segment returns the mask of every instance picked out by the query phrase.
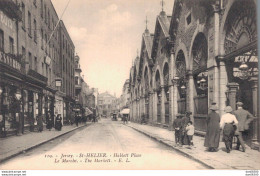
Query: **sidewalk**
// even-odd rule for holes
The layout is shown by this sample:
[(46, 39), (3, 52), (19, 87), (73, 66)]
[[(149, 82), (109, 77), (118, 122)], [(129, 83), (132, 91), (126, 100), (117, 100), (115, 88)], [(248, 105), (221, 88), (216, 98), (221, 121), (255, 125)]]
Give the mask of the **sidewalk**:
[(226, 169), (234, 169), (245, 170), (243, 169), (251, 170), (260, 169), (260, 154), (257, 150), (253, 150), (247, 147), (246, 152), (236, 150), (232, 150), (229, 154), (225, 151), (225, 146), (223, 142), (220, 142), (219, 151), (217, 152), (208, 152), (204, 146), (204, 137), (196, 136), (193, 137), (194, 144), (194, 148), (190, 149), (186, 146), (180, 147), (173, 146), (175, 145), (174, 138), (174, 131), (170, 131), (166, 129), (161, 128), (148, 125), (143, 125), (131, 122), (131, 123), (126, 124), (130, 127), (158, 141), (171, 147), (177, 151), (203, 164), (208, 166), (208, 168), (225, 170)]
[(5, 138), (0, 138), (0, 163), (9, 159), (26, 151), (32, 149), (49, 141), (66, 134), (75, 130), (91, 124), (91, 122), (87, 122), (87, 124), (81, 124), (77, 127), (76, 128), (75, 124), (72, 126), (63, 126), (61, 131), (56, 131), (53, 127), (51, 131), (50, 131), (45, 128), (43, 132), (39, 133), (40, 132), (31, 132), (24, 134), (21, 136), (13, 136)]

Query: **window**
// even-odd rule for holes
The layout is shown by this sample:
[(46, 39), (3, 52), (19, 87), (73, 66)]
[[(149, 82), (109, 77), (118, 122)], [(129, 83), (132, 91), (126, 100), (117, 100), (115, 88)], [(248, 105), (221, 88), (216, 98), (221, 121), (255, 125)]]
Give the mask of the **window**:
[(31, 22), (31, 14), (28, 10), (28, 35), (31, 36), (32, 35)]
[(10, 54), (14, 54), (14, 42), (13, 38), (9, 37), (9, 52)]
[(35, 7), (37, 7), (36, 0), (33, 0), (33, 3)]
[(23, 2), (22, 5), (22, 28), (25, 29), (25, 6)]
[(28, 53), (29, 59), (29, 68), (32, 69), (32, 68), (33, 62), (32, 64), (33, 60), (32, 62), (32, 56), (30, 52)]
[(50, 29), (50, 13), (48, 8), (48, 20), (47, 24), (48, 22), (48, 26)]
[(41, 0), (41, 16), (43, 19), (43, 0)]
[(22, 47), (22, 53), (23, 61), (26, 61), (26, 51), (24, 47)]
[(44, 76), (48, 77), (48, 69), (47, 65), (45, 65), (46, 67), (46, 75)]
[(37, 71), (38, 69), (38, 64), (37, 57), (34, 57), (34, 70)]
[(37, 42), (37, 24), (35, 18), (34, 21), (34, 41)]
[(4, 34), (2, 30), (0, 30), (0, 51), (4, 51)]
[(191, 22), (191, 13), (186, 17), (186, 22), (188, 26)]
[(45, 23), (47, 23), (47, 14), (46, 3), (44, 6), (45, 13), (44, 11), (45, 15), (44, 16), (45, 18)]
[(42, 63), (42, 75), (44, 75), (44, 63)]
[(43, 39), (44, 34), (43, 33), (43, 29), (41, 29), (41, 47), (43, 50), (43, 45), (44, 37)]

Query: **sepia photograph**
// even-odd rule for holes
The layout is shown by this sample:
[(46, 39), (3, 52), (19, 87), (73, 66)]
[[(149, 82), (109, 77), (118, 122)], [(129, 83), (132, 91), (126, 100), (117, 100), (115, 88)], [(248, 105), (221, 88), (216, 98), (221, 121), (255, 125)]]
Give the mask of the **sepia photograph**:
[(211, 176), (218, 171), (226, 171), (227, 175), (238, 174), (249, 176), (258, 176), (260, 168), (260, 134), (258, 54), (257, 0), (0, 0), (0, 164), (1, 176), (23, 176), (38, 175), (45, 172), (66, 175), (79, 175), (81, 170), (86, 174), (90, 171), (120, 171), (124, 175), (126, 170), (149, 171), (149, 175), (158, 175), (160, 171), (174, 171), (167, 174), (176, 175), (202, 175), (202, 171), (208, 171)]

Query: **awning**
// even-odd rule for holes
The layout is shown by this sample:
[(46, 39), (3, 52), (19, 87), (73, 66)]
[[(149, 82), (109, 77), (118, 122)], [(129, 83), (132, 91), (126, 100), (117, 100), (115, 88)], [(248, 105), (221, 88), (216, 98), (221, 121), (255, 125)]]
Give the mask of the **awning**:
[(130, 113), (130, 109), (126, 108), (124, 109), (119, 113), (122, 114), (129, 114)]
[(93, 113), (90, 109), (86, 107), (85, 110), (85, 116), (87, 116), (91, 114), (93, 114)]

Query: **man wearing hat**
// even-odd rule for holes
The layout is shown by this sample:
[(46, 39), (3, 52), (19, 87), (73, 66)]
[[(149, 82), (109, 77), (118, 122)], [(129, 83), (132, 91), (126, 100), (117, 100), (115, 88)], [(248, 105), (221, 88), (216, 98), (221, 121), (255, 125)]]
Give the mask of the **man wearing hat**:
[(204, 144), (205, 147), (208, 147), (208, 150), (211, 152), (216, 152), (218, 147), (219, 147), (220, 133), (220, 127), (219, 125), (220, 121), (220, 117), (218, 113), (216, 112), (218, 109), (216, 103), (212, 103), (212, 104), (210, 107), (211, 112), (208, 115), (206, 119), (207, 129)]
[(231, 114), (231, 113), (233, 110), (231, 106), (227, 106), (224, 111), (227, 113), (221, 116), (220, 124), (220, 128), (223, 129), (223, 140), (225, 143), (227, 153), (231, 153), (230, 152), (232, 149), (232, 142), (235, 130), (234, 127), (234, 125), (237, 126), (238, 122), (235, 116), (236, 115)]
[(175, 131), (175, 143), (176, 145), (180, 144), (181, 140), (180, 142), (181, 137), (182, 119), (182, 115), (178, 113), (176, 116), (177, 117), (173, 122), (173, 128)]
[(243, 134), (249, 127), (249, 123), (254, 119), (253, 115), (246, 110), (243, 109), (243, 103), (241, 102), (237, 102), (237, 109), (238, 110), (234, 111), (234, 115), (235, 115), (238, 121), (238, 127), (236, 131), (237, 143), (236, 149), (239, 150), (240, 146), (241, 144), (242, 146), (242, 151), (245, 152), (245, 143), (243, 139)]

